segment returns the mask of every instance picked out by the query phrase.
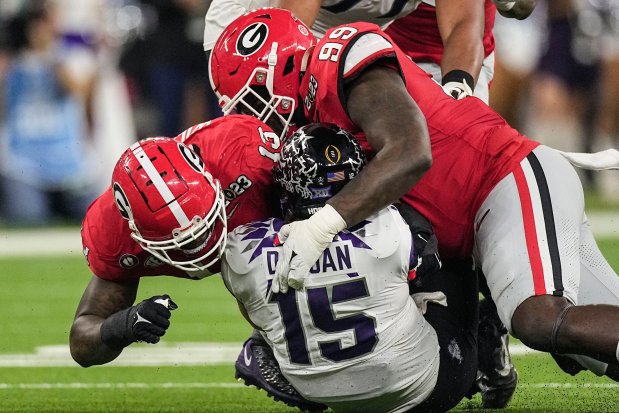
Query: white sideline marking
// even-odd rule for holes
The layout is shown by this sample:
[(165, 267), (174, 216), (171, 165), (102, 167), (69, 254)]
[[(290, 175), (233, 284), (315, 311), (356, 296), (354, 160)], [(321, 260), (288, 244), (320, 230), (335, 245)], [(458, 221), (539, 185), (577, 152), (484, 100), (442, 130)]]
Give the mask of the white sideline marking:
[(172, 382), (164, 383), (141, 383), (137, 382), (131, 383), (81, 383), (0, 383), (0, 390), (26, 389), (31, 390), (62, 389), (154, 389), (173, 389), (178, 388), (182, 389), (189, 388), (244, 388), (248, 387), (241, 383), (227, 383), (223, 382), (217, 383), (201, 383), (197, 382), (189, 383), (176, 383)]
[[(236, 360), (242, 348), (242, 343), (169, 343), (161, 342), (155, 345), (141, 344), (135, 344), (126, 348), (117, 359), (105, 365), (107, 366), (187, 366), (210, 365), (231, 364)], [(36, 347), (34, 354), (0, 354), (0, 367), (80, 367), (71, 357), (69, 347), (64, 345)]]
[(22, 257), (23, 256), (49, 256), (78, 255), (82, 254), (82, 246), (80, 232), (78, 227), (63, 229), (42, 229), (20, 230), (8, 230), (0, 232), (0, 256)]
[(619, 388), (619, 383), (596, 383), (586, 382), (584, 383), (540, 383), (518, 384), (517, 388), (529, 388), (552, 389), (581, 388), (600, 388), (604, 389), (613, 388)]
[[(127, 366), (191, 366), (231, 364), (235, 362), (242, 348), (242, 343), (227, 343), (189, 342), (171, 343), (161, 342), (155, 345), (135, 344), (127, 347), (118, 358), (105, 365), (110, 367)], [(62, 345), (37, 347), (34, 353), (26, 354), (0, 354), (0, 368), (5, 367), (80, 367), (71, 357), (68, 346)], [(511, 355), (525, 355), (538, 352), (519, 344), (510, 346)]]
[[(241, 389), (248, 388), (243, 383), (228, 383), (224, 382), (214, 383), (202, 383), (198, 382), (180, 383), (169, 382), (165, 383), (142, 383), (138, 382), (120, 383), (75, 383), (0, 383), (0, 390), (12, 390), (16, 389), (23, 390), (71, 389), (176, 389), (197, 388), (201, 389), (210, 388), (220, 388)], [(619, 388), (619, 383), (588, 383), (541, 383), (519, 384), (518, 388), (560, 389), (573, 388), (589, 388), (610, 389)]]

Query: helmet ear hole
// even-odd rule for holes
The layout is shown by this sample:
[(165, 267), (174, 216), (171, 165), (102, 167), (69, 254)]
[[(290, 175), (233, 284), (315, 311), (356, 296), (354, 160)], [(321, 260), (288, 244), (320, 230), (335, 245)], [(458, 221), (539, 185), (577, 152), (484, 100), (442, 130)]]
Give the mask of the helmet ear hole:
[(285, 76), (289, 74), (293, 71), (294, 67), (294, 56), (289, 56), (287, 60), (285, 66), (284, 64), (283, 76)]

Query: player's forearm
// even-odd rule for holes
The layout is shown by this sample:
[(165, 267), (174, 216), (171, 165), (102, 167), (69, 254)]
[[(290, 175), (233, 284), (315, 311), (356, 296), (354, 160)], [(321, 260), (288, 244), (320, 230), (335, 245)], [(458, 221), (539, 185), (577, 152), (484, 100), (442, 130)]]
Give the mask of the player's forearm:
[(383, 148), (377, 155), (359, 174), (336, 195), (328, 203), (336, 209), (349, 226), (356, 224), (386, 206), (396, 201), (410, 190), (422, 177), (427, 171), (431, 164), (431, 156), (415, 154), (394, 146)]
[(466, 72), (473, 78), (473, 84), (468, 85), (472, 90), (477, 80), (483, 63), (484, 55), (483, 39), (484, 33), (484, 0), (436, 0), (436, 13), (437, 23), (443, 46), (443, 54), (441, 60), (441, 71), (443, 76), (455, 70)]
[(443, 77), (447, 74), (455, 70), (463, 71), (471, 75), (474, 83), (470, 86), (473, 90), (477, 82), (483, 62), (483, 47), (481, 41), (474, 43), (456, 41), (450, 46), (445, 48), (443, 58), (441, 64), (441, 72)]
[(83, 367), (88, 367), (94, 365), (99, 365), (107, 363), (115, 359), (122, 352), (111, 349), (102, 342), (100, 330), (104, 319), (100, 317), (91, 315), (83, 315), (75, 319), (71, 329), (70, 338), (70, 348), (71, 354), (74, 360)]
[(336, 195), (328, 203), (333, 206), (349, 226), (355, 224), (400, 198), (416, 184), (431, 166), (432, 160), (429, 135), (424, 115), (408, 93), (404, 83), (398, 72), (393, 69), (377, 65), (364, 71), (357, 79), (347, 86), (347, 109), (351, 119), (364, 133), (369, 144), (377, 153), (363, 170)]
[(137, 279), (122, 283), (107, 281), (94, 275), (85, 290), (78, 306), (70, 334), (70, 343), (71, 355), (76, 362), (84, 367), (106, 363), (116, 358), (121, 351), (112, 349), (103, 343), (101, 335), (101, 326), (110, 316), (130, 307), (135, 300), (139, 281)]

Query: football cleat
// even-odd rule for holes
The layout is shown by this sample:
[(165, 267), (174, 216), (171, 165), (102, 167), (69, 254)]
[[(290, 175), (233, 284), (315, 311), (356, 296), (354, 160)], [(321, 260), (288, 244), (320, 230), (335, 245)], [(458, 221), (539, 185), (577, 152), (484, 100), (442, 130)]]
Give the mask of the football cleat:
[(316, 412), (321, 412), (327, 409), (326, 405), (321, 404), (309, 401), (302, 397), (298, 392), (286, 379), (282, 373), (270, 347), (258, 333), (254, 333), (244, 344), (241, 352), (235, 364), (236, 371), (235, 376), (238, 380), (243, 380), (246, 386), (254, 386), (260, 390), (264, 390), (271, 397), (276, 401), (280, 401), (289, 406), (298, 408), (303, 411)]
[(478, 336), (479, 348), (478, 374), (476, 383), (481, 393), (483, 407), (490, 409), (500, 409), (506, 407), (513, 395), (516, 389), (518, 375), (511, 358), (508, 347), (509, 337), (507, 330), (500, 320), (493, 303), (483, 299), (480, 303), (480, 316)]
[(505, 344), (500, 348), (497, 348), (492, 358), (496, 360), (495, 365), (491, 371), (487, 373), (481, 372), (478, 375), (478, 386), (480, 390), (482, 399), (483, 407), (487, 409), (501, 409), (507, 406), (515, 391), (518, 377), (517, 372), (511, 361), (511, 357), (508, 351), (508, 338), (507, 334), (501, 338)]

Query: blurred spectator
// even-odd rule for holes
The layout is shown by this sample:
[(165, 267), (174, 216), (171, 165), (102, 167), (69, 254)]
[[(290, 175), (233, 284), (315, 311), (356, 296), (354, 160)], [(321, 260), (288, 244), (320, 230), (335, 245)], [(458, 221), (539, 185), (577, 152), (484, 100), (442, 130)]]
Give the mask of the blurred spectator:
[(206, 12), (209, 2), (202, 0), (140, 0), (143, 24), (140, 37), (127, 46), (121, 62), (121, 66), (136, 86), (139, 97), (151, 102), (159, 118), (159, 125), (139, 124), (139, 134), (145, 136), (174, 136), (190, 125), (202, 122), (216, 116), (212, 111), (208, 97), (210, 90), (207, 74), (207, 63), (202, 48), (202, 39), (204, 24), (203, 16)]
[[(579, 23), (579, 13), (578, 2), (587, 0), (553, 0), (548, 3), (548, 32), (547, 41), (531, 89), (531, 111), (529, 124), (525, 131), (530, 136), (544, 138), (543, 143), (555, 148), (568, 151), (591, 151), (593, 115), (598, 98), (597, 91), (599, 68), (599, 56), (592, 46), (595, 39), (589, 36)], [(583, 124), (590, 125), (583, 129)]]
[[(539, 4), (532, 16), (523, 21), (510, 21), (497, 16), (495, 35), (497, 42), (496, 72), (489, 103), (512, 124), (532, 137), (543, 137), (543, 143), (561, 150), (591, 152), (619, 146), (619, 2), (615, 0), (552, 0)], [(602, 195), (612, 201), (619, 201), (619, 180), (615, 171), (590, 172), (583, 171), (584, 184), (601, 190)]]
[[(619, 96), (615, 91), (615, 76), (608, 70), (617, 55), (619, 35), (618, 15), (619, 5), (616, 0), (552, 0), (548, 4), (547, 42), (531, 86), (530, 116), (525, 131), (529, 136), (544, 137), (543, 143), (561, 150), (590, 152), (607, 148), (613, 145), (613, 134), (617, 134), (615, 110)], [(618, 200), (619, 180), (612, 172), (593, 173), (586, 171), (582, 173), (585, 186), (602, 188), (604, 194)]]
[(76, 78), (62, 62), (62, 52), (58, 45), (55, 7), (51, 2), (38, 1), (25, 4), (21, 11), (8, 22), (7, 30), (11, 56), (6, 72), (2, 94), (3, 108), (2, 129), (0, 137), (0, 171), (3, 183), (0, 206), (9, 225), (37, 225), (48, 224), (57, 214), (76, 222), (80, 221), (95, 193), (90, 186), (94, 178), (91, 168), (85, 118), (85, 103), (91, 93), (94, 77)]
[(97, 156), (98, 183), (100, 193), (109, 183), (109, 177), (119, 156), (137, 137), (126, 79), (119, 69), (118, 64), (122, 45), (139, 24), (139, 8), (129, 0), (55, 0), (58, 5), (58, 26), (63, 47), (63, 63), (75, 78), (86, 80), (91, 76), (95, 79), (90, 96), (86, 103), (90, 134)]
[[(600, 56), (599, 103), (596, 111), (598, 115), (595, 121), (595, 139), (593, 143), (593, 150), (602, 150), (612, 147), (619, 148), (619, 0), (600, 0), (593, 2), (587, 2), (582, 6), (581, 19), (588, 20), (586, 26), (592, 35), (598, 38), (597, 46)], [(619, 177), (616, 171), (601, 171), (597, 177), (596, 182), (602, 196), (610, 201), (619, 202)]]
[(524, 20), (517, 20), (504, 17), (497, 13), (494, 30), (496, 45), (494, 76), (490, 90), (489, 104), (513, 126), (523, 131), (526, 122), (527, 108), (529, 101), (530, 81), (538, 65), (546, 35), (546, 1), (538, 0), (537, 5), (532, 14)]

